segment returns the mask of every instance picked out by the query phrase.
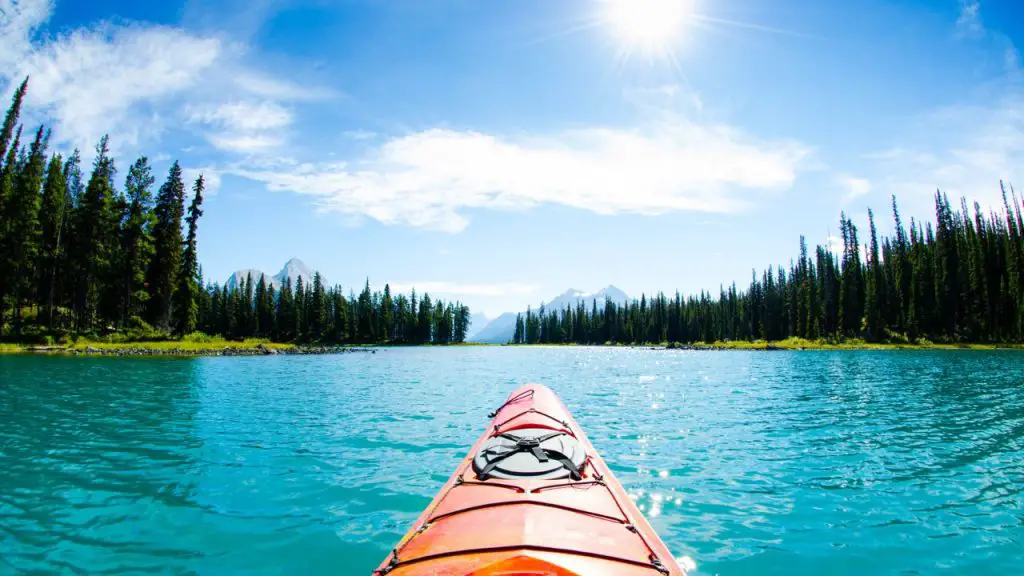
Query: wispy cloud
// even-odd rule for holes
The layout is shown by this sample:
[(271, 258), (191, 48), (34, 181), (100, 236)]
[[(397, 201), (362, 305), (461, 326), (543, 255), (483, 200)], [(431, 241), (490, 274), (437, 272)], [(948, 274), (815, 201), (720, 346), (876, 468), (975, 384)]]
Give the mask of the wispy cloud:
[(955, 27), (955, 34), (956, 38), (978, 40), (982, 39), (991, 44), (995, 54), (1001, 54), (1003, 67), (1008, 75), (1021, 75), (1019, 52), (1011, 37), (994, 27), (986, 27), (982, 19), (982, 6), (980, 0), (960, 0), (960, 12)]
[(845, 205), (870, 193), (872, 189), (872, 185), (871, 181), (867, 179), (844, 174), (838, 178), (839, 183), (846, 191), (841, 202)]
[(143, 135), (160, 131), (154, 120), (157, 112), (153, 106), (162, 99), (180, 92), (195, 84), (203, 71), (217, 59), (221, 49), (219, 41), (195, 37), (182, 31), (165, 27), (127, 28), (104, 26), (90, 30), (76, 30), (40, 47), (33, 49), (7, 70), (12, 72), (7, 79), (15, 83), (25, 76), (31, 77), (26, 104), (48, 118), (54, 125), (55, 140), (82, 146), (94, 144), (106, 131), (116, 130), (117, 144), (134, 143)]
[(532, 294), (538, 290), (538, 286), (533, 284), (509, 283), (483, 284), (464, 284), (455, 282), (437, 281), (423, 281), (421, 282), (399, 282), (389, 283), (390, 289), (394, 292), (408, 293), (414, 288), (420, 295), (424, 293), (463, 296), (502, 296), (520, 294)]
[(204, 195), (211, 196), (217, 193), (221, 186), (221, 180), (220, 175), (216, 169), (207, 166), (195, 168), (183, 168), (182, 173), (183, 180), (187, 189), (190, 193), (193, 184), (201, 174), (204, 179)]
[(238, 101), (216, 105), (194, 106), (187, 107), (184, 112), (187, 122), (191, 124), (202, 124), (214, 130), (205, 134), (208, 141), (217, 148), (235, 152), (251, 152), (273, 147), (282, 143), (281, 130), (291, 125), (293, 118), (292, 111), (273, 101), (257, 102)]
[(31, 51), (31, 36), (34, 30), (49, 19), (53, 8), (52, 0), (0, 0), (0, 61), (5, 68), (17, 63)]
[(266, 134), (291, 124), (292, 114), (286, 103), (333, 97), (333, 92), (315, 87), (301, 86), (248, 67), (241, 61), (245, 48), (213, 36), (198, 35), (179, 28), (138, 23), (124, 24), (105, 21), (91, 26), (67, 30), (56, 35), (35, 33), (50, 20), (54, 6), (50, 0), (0, 0), (0, 80), (5, 81), (7, 94), (25, 76), (30, 76), (30, 87), (26, 101), (26, 121), (47, 121), (53, 128), (53, 141), (80, 148), (87, 157), (100, 137), (109, 132), (114, 150), (137, 147), (143, 140), (156, 139), (180, 118), (213, 130), (206, 135), (215, 146), (228, 150), (248, 153), (277, 144), (281, 136)]
[(221, 104), (217, 106), (195, 107), (188, 107), (186, 111), (188, 122), (200, 122), (239, 131), (254, 131), (284, 127), (292, 123), (292, 115), (290, 111), (276, 102), (234, 102)]
[(287, 101), (320, 101), (334, 99), (341, 95), (333, 89), (316, 86), (304, 86), (278, 78), (274, 78), (251, 70), (249, 71), (241, 71), (233, 76), (234, 84), (238, 87), (251, 94), (268, 98)]
[(254, 153), (263, 151), (280, 146), (283, 142), (283, 139), (277, 136), (265, 134), (212, 133), (207, 135), (207, 138), (213, 146), (221, 150), (239, 153)]
[(896, 194), (921, 216), (929, 215), (934, 193), (938, 188), (955, 198), (962, 195), (985, 206), (1001, 207), (999, 180), (1020, 182), (1024, 173), (1024, 92), (1009, 93), (989, 105), (958, 105), (928, 112), (904, 132), (897, 147), (870, 155), (877, 176), (872, 178), (877, 187)]
[(470, 131), (432, 129), (388, 140), (355, 162), (315, 163), (254, 169), (240, 165), (231, 170), (236, 174), (265, 184), (269, 189), (315, 196), (321, 210), (368, 217), (386, 224), (403, 224), (458, 233), (469, 224), (464, 209), (524, 210), (543, 204), (561, 204), (601, 214), (635, 213), (651, 215), (683, 210), (733, 213), (750, 205), (751, 193), (784, 190), (792, 186), (803, 159), (811, 152), (807, 146), (795, 141), (761, 139), (726, 125), (699, 123), (676, 116), (643, 130), (592, 128), (516, 138)]
[(980, 16), (980, 2), (977, 0), (961, 0), (959, 17), (956, 23), (956, 31), (959, 36), (979, 36), (983, 34), (984, 30)]

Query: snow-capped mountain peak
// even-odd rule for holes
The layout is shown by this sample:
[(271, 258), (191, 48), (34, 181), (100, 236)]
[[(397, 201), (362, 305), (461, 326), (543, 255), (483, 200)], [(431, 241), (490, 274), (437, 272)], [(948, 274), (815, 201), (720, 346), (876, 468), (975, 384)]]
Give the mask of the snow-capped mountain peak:
[(285, 263), (280, 272), (274, 276), (278, 283), (283, 285), (288, 278), (291, 278), (294, 285), (300, 277), (305, 285), (312, 282), (313, 272), (306, 264), (299, 259), (293, 257)]
[[(548, 302), (542, 304), (546, 311), (557, 310), (563, 310), (567, 307), (574, 307), (581, 303), (589, 307), (595, 303), (599, 307), (604, 307), (606, 300), (621, 304), (630, 300), (624, 292), (613, 285), (610, 285), (595, 292), (587, 292), (572, 288)], [(509, 312), (501, 315), (494, 319), (471, 338), (471, 340), (482, 342), (503, 343), (511, 340), (514, 334), (516, 313)], [(533, 306), (534, 311), (539, 310), (539, 306)]]
[[(254, 285), (258, 284), (262, 276), (268, 286), (272, 286), (278, 291), (290, 277), (293, 286), (302, 277), (303, 284), (307, 285), (312, 282), (314, 273), (304, 262), (297, 258), (292, 258), (287, 261), (279, 272), (272, 276), (256, 269), (242, 269), (232, 274), (228, 279), (225, 284), (229, 291), (240, 287), (247, 276), (251, 275)], [(328, 285), (327, 280), (322, 278), (324, 285)]]

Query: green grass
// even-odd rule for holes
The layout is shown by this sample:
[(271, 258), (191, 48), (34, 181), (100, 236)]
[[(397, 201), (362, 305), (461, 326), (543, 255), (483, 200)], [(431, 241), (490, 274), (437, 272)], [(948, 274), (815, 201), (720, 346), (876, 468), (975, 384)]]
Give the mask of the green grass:
[(100, 350), (116, 350), (120, 349), (166, 351), (171, 350), (180, 350), (188, 352), (209, 351), (216, 351), (228, 349), (254, 349), (261, 345), (271, 349), (283, 350), (294, 348), (294, 344), (273, 343), (266, 339), (247, 339), (243, 341), (232, 341), (221, 338), (208, 337), (204, 338), (191, 338), (187, 336), (180, 340), (147, 341), (139, 342), (108, 342), (80, 339), (69, 347), (70, 350), (85, 350), (89, 348)]
[(274, 343), (267, 339), (252, 338), (241, 341), (227, 340), (221, 337), (213, 337), (200, 333), (192, 333), (180, 339), (171, 338), (132, 340), (120, 336), (111, 338), (96, 338), (80, 337), (52, 345), (9, 343), (0, 343), (0, 354), (12, 354), (36, 351), (57, 352), (84, 352), (91, 350), (108, 352), (122, 350), (164, 352), (179, 351), (186, 354), (197, 354), (221, 352), (227, 350), (250, 350), (261, 346), (277, 350), (289, 350), (295, 348), (294, 344)]
[(903, 349), (952, 350), (957, 349), (988, 350), (1009, 348), (1016, 349), (1024, 349), (1024, 345), (1014, 344), (984, 344), (956, 343), (950, 344), (929, 342), (931, 341), (877, 343), (867, 342), (861, 339), (850, 339), (841, 341), (813, 340), (798, 338), (791, 338), (781, 341), (768, 342), (761, 340), (751, 342), (743, 341), (724, 341), (716, 342), (710, 346), (723, 349), (756, 350), (778, 349), (789, 350), (899, 350)]
[(10, 354), (23, 352), (25, 350), (24, 346), (20, 344), (4, 343), (0, 343), (0, 354)]
[[(668, 343), (628, 344), (607, 342), (602, 345), (593, 345), (607, 347), (633, 347), (638, 348), (661, 347), (686, 349), (733, 350), (903, 350), (948, 350), (965, 349), (976, 350), (1017, 349), (1024, 350), (1024, 344), (1004, 344), (936, 343), (925, 340), (914, 342), (905, 341), (882, 343), (867, 342), (862, 339), (849, 339), (837, 342), (823, 339), (812, 340), (793, 337), (779, 341), (717, 341), (713, 343), (672, 344)], [(509, 346), (542, 346), (549, 347), (572, 346), (587, 346), (576, 344), (555, 344), (522, 344)]]

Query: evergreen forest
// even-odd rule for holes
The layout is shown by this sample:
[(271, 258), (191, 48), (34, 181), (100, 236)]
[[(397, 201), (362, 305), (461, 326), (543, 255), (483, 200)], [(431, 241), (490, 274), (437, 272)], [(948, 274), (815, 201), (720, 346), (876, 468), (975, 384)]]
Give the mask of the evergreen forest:
[(196, 239), (205, 189), (202, 174), (193, 183), (184, 183), (181, 165), (174, 161), (159, 188), (147, 156), (139, 157), (128, 169), (122, 189), (117, 186), (117, 171), (106, 136), (99, 142), (87, 179), (77, 149), (67, 157), (48, 152), (50, 133), (44, 125), (27, 135), (18, 121), (29, 82), (27, 77), (15, 93), (0, 132), (0, 338), (21, 342), (53, 342), (80, 335), (135, 340), (157, 340), (197, 334), (233, 339), (264, 338), (279, 342), (331, 344), (354, 343), (448, 344), (465, 341), (471, 311), (460, 303), (432, 299), (428, 294), (393, 295), (387, 285), (382, 291), (371, 291), (368, 279), (359, 295), (324, 285), (319, 272), (309, 281), (288, 278), (278, 292), (261, 277), (257, 283), (250, 276), (233, 288), (203, 282)]
[[(147, 156), (139, 157), (129, 168), (120, 188), (107, 137), (100, 140), (87, 178), (78, 149), (66, 157), (48, 151), (50, 133), (44, 125), (27, 134), (18, 120), (29, 82), (26, 78), (14, 95), (0, 128), (0, 338), (18, 342), (53, 341), (81, 335), (96, 337), (119, 335), (123, 340), (166, 339), (199, 333), (231, 339), (264, 338), (279, 342), (441, 344), (465, 342), (471, 313), (464, 304), (433, 299), (427, 294), (392, 294), (388, 286), (377, 292), (367, 282), (358, 294), (325, 284), (318, 272), (310, 281), (289, 278), (278, 290), (261, 278), (244, 278), (236, 287), (203, 282), (196, 236), (203, 211), (204, 178), (186, 184), (180, 164), (174, 161), (159, 187)], [(841, 248), (817, 245), (812, 253), (801, 236), (798, 260), (753, 274), (749, 285), (690, 295), (659, 293), (628, 302), (584, 305), (557, 310), (531, 309), (517, 317), (512, 344), (634, 344), (803, 339), (840, 342), (858, 338), (869, 342), (1024, 343), (1024, 223), (1021, 200), (1011, 186), (1002, 186), (1003, 208), (985, 213), (977, 203), (970, 208), (963, 198), (957, 207), (940, 190), (935, 193), (935, 222), (902, 222), (895, 196), (892, 200), (893, 236), (879, 237), (870, 209), (867, 239), (845, 214), (840, 217)]]
[(690, 296), (658, 294), (625, 303), (605, 302), (604, 307), (579, 305), (560, 310), (531, 309), (517, 317), (513, 343), (709, 343), (731, 341), (777, 341), (793, 338), (841, 342), (859, 338), (869, 342), (1020, 343), (1024, 340), (1024, 228), (1021, 202), (1013, 189), (1002, 185), (1003, 210), (985, 214), (976, 202), (970, 211), (964, 198), (957, 209), (941, 191), (935, 194), (935, 224), (911, 221), (909, 231), (901, 220), (895, 196), (892, 200), (895, 236), (878, 238), (873, 211), (869, 210), (868, 242), (861, 244), (861, 231), (843, 214), (840, 220), (842, 252), (818, 244), (812, 255), (801, 236), (799, 260), (754, 274), (744, 291), (733, 284), (715, 294), (705, 292)]

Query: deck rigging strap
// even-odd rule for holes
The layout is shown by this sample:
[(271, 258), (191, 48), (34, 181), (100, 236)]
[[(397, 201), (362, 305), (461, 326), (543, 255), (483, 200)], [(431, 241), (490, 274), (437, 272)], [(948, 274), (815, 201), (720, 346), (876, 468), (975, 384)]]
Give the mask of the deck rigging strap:
[(535, 391), (531, 388), (517, 394), (510, 398), (494, 411), (488, 414), (488, 418), (495, 418), (499, 412), (510, 404), (532, 397)]
[(485, 480), (489, 478), (490, 474), (499, 463), (515, 454), (526, 452), (532, 454), (539, 462), (556, 461), (569, 471), (572, 480), (582, 480), (581, 470), (577, 468), (570, 458), (561, 452), (541, 447), (542, 443), (561, 435), (567, 435), (563, 430), (538, 437), (523, 437), (508, 433), (504, 433), (497, 435), (517, 443), (492, 459), (477, 473), (478, 480)]

